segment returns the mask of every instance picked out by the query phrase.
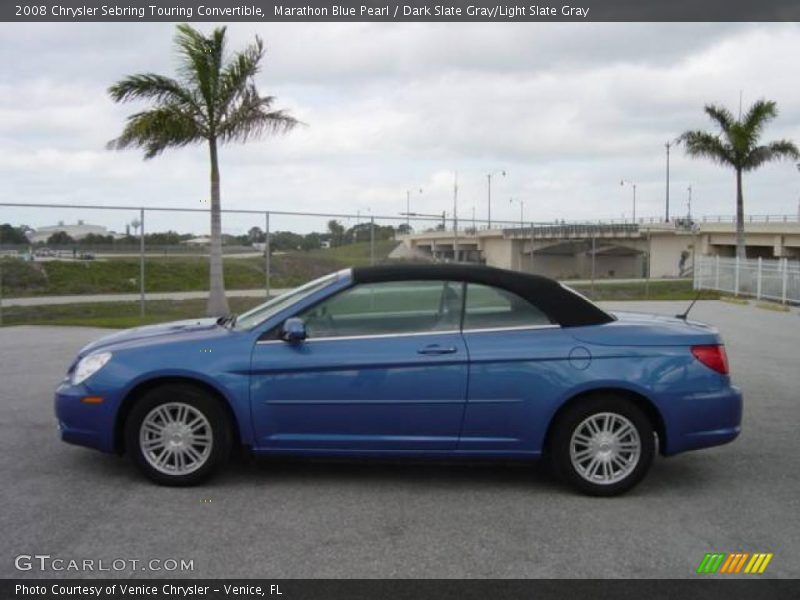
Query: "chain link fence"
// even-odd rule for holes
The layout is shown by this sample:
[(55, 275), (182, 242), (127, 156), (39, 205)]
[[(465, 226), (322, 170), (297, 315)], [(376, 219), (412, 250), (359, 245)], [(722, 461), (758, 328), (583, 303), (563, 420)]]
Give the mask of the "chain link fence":
[[(60, 322), (80, 323), (84, 315), (88, 324), (108, 315), (108, 323), (123, 326), (204, 314), (209, 285), (210, 218), (208, 205), (190, 208), (10, 203), (0, 204), (0, 324)], [(350, 266), (376, 264), (390, 259), (411, 261), (427, 259), (399, 249), (403, 234), (436, 230), (457, 231), (456, 238), (485, 222), (479, 219), (457, 222), (450, 213), (379, 215), (367, 208), (350, 213), (223, 209), (222, 234), (226, 293), (233, 312), (242, 312), (269, 297), (330, 272)], [(509, 226), (515, 222), (492, 220), (497, 227)]]
[[(204, 315), (209, 286), (210, 221), (208, 204), (192, 208), (8, 203), (0, 202), (0, 325), (24, 323), (129, 326)], [(225, 288), (232, 312), (240, 313), (273, 296), (325, 274), (347, 267), (394, 261), (484, 261), (475, 238), (488, 222), (477, 218), (454, 220), (452, 213), (379, 215), (366, 208), (352, 213), (319, 213), (292, 211), (224, 209), (222, 224)], [(649, 271), (650, 239), (635, 223), (614, 221), (526, 223), (493, 219), (491, 226), (516, 245), (519, 256), (512, 268), (548, 274), (546, 261), (553, 257), (533, 255), (534, 242), (542, 236), (557, 237), (574, 245), (582, 269), (554, 276), (569, 279), (568, 284), (597, 300), (681, 299), (694, 289), (711, 289), (787, 302), (800, 302), (798, 264), (775, 261), (747, 261), (736, 268), (732, 260), (698, 256), (693, 285), (690, 279), (651, 280)], [(599, 254), (605, 233), (639, 239), (640, 247), (631, 272), (609, 271)], [(446, 232), (444, 245), (427, 253), (400, 243), (405, 233)]]
[(716, 256), (697, 257), (693, 287), (697, 290), (708, 289), (727, 293), (737, 296), (749, 296), (758, 299), (767, 299), (783, 303), (800, 304), (800, 261), (786, 259), (749, 259), (727, 258)]

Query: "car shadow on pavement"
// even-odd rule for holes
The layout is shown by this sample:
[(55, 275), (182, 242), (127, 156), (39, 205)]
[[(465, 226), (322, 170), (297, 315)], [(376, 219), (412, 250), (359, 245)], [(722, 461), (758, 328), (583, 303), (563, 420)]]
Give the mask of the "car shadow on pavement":
[(250, 480), (258, 482), (287, 483), (312, 480), (318, 484), (392, 484), (417, 485), (428, 487), (456, 487), (467, 485), (473, 487), (538, 488), (551, 490), (558, 485), (545, 463), (537, 462), (472, 460), (356, 459), (280, 457), (251, 457), (231, 462), (222, 479), (239, 485), (246, 484)]
[[(268, 485), (365, 485), (369, 486), (400, 485), (435, 489), (467, 487), (474, 490), (498, 489), (544, 494), (562, 493), (569, 495), (575, 494), (555, 478), (545, 461), (381, 459), (350, 459), (294, 457), (235, 457), (220, 473), (202, 487), (221, 489), (228, 487), (238, 489)], [(725, 477), (725, 471), (719, 469), (716, 457), (693, 455), (656, 459), (649, 474), (641, 484), (626, 496), (696, 493), (703, 490), (717, 489), (721, 482), (715, 480)], [(90, 451), (78, 451), (70, 459), (72, 472), (91, 473), (92, 479), (114, 485), (149, 484), (126, 456), (121, 457), (105, 455)]]

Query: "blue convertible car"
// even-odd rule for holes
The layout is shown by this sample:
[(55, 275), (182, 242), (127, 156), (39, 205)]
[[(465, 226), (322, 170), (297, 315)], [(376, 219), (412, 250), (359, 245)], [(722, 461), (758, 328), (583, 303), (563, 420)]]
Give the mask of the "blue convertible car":
[(239, 316), (178, 322), (120, 331), (83, 347), (55, 394), (56, 411), (62, 440), (110, 452), (127, 452), (148, 478), (164, 485), (199, 484), (222, 466), (236, 445), (260, 454), (351, 456), (486, 457), (532, 459), (546, 456), (562, 479), (584, 493), (610, 496), (630, 489), (644, 477), (656, 452), (666, 455), (731, 442), (739, 433), (743, 398), (730, 381), (725, 351), (717, 331), (698, 322), (642, 314), (608, 313), (559, 283), (539, 276), (469, 265), (393, 265), (350, 269), (322, 277)]

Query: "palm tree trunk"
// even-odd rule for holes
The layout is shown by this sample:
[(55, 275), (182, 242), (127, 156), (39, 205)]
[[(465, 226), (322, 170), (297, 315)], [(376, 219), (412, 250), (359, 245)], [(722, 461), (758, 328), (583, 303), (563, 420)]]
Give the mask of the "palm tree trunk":
[(744, 226), (744, 215), (742, 183), (742, 170), (737, 168), (736, 173), (737, 196), (736, 213), (736, 256), (741, 259), (746, 259), (746, 246)]
[(209, 143), (211, 170), (211, 234), (209, 264), (209, 296), (207, 306), (207, 316), (221, 316), (230, 313), (225, 293), (224, 286), (222, 253), (221, 224), (220, 180), (216, 139), (210, 139)]

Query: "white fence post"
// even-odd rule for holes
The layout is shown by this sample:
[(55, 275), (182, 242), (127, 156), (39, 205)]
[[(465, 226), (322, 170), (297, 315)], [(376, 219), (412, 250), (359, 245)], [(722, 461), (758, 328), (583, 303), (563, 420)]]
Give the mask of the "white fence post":
[(758, 256), (757, 269), (757, 291), (756, 296), (757, 300), (761, 300), (762, 282), (762, 258)]
[[(695, 289), (711, 289), (732, 294), (738, 297), (746, 296), (753, 297), (758, 300), (766, 299), (785, 304), (800, 302), (800, 296), (797, 292), (800, 276), (800, 269), (795, 269), (794, 263), (786, 257), (765, 260), (761, 257), (742, 260), (738, 257), (733, 260), (714, 257), (709, 257), (699, 257), (697, 263), (698, 267), (694, 274), (693, 284)], [(742, 272), (746, 273), (743, 280)]]
[(787, 301), (787, 293), (788, 271), (788, 259), (783, 257), (782, 262), (783, 271), (782, 276), (782, 298), (781, 302), (785, 305)]

